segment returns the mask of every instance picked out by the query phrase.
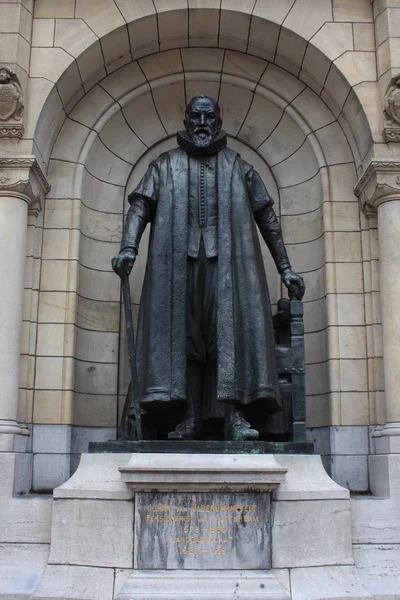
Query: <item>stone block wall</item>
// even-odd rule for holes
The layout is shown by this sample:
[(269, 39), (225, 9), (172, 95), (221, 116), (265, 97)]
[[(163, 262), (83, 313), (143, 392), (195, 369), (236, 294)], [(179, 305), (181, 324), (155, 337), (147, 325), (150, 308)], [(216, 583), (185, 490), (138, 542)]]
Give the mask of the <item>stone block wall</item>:
[[(217, 0), (134, 1), (36, 0), (33, 7), (24, 2), (17, 10), (33, 10), (32, 43), (24, 120), (25, 132), (19, 151), (34, 153), (52, 185), (40, 213), (29, 217), (21, 355), (19, 417), (32, 431), (34, 489), (46, 489), (64, 481), (69, 468), (91, 441), (114, 437), (128, 381), (125, 344), (118, 283), (110, 268), (110, 258), (118, 251), (127, 197), (151, 158), (174, 145), (173, 135), (181, 126), (186, 99), (202, 91), (219, 98), (230, 145), (258, 167), (275, 201), (293, 267), (304, 275), (307, 285), (305, 308), (308, 425), (332, 475), (355, 489), (368, 489), (366, 432), (370, 426), (385, 422), (376, 219), (362, 215), (353, 188), (377, 148), (385, 156), (392, 152), (382, 137), (382, 82), (387, 70), (379, 57), (377, 75), (376, 54), (395, 43), (396, 6), (365, 0), (286, 0), (282, 2)], [(132, 279), (132, 301), (136, 315), (145, 263), (145, 238)], [(265, 260), (273, 303), (282, 293), (281, 285), (265, 248)], [(345, 438), (352, 441), (351, 451), (344, 451)]]

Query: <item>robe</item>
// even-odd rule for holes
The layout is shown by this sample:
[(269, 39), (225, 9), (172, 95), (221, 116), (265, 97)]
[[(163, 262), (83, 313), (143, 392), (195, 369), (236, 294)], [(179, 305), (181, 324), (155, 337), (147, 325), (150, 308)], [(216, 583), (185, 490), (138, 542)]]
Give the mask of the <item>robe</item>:
[[(216, 399), (221, 402), (228, 401), (241, 405), (247, 418), (258, 428), (268, 415), (280, 410), (280, 399), (275, 359), (275, 344), (268, 288), (256, 225), (257, 212), (273, 204), (258, 174), (235, 152), (226, 147), (217, 153), (218, 247), (217, 320), (217, 370)], [(186, 396), (186, 296), (188, 241), (188, 197), (189, 183), (188, 155), (184, 149), (178, 148), (163, 154), (150, 164), (148, 171), (129, 198), (132, 213), (125, 228), (122, 247), (139, 247), (140, 237), (148, 220), (152, 222), (147, 263), (140, 305), (137, 338), (137, 369), (141, 405), (149, 415), (174, 414), (176, 419), (185, 412)], [(276, 262), (279, 272), (290, 265), (284, 247), (279, 224), (271, 208), (272, 218), (263, 221), (261, 232)]]

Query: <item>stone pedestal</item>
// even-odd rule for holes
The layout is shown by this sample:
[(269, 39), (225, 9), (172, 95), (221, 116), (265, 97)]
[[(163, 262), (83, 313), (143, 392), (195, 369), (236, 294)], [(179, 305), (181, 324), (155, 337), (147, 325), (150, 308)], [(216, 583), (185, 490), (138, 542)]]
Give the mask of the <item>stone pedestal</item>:
[[(67, 482), (54, 491), (49, 563), (32, 598), (36, 600), (99, 600), (99, 582), (103, 582), (101, 600), (150, 600), (167, 599), (192, 600), (269, 598), (279, 600), (353, 598), (371, 598), (358, 579), (352, 557), (349, 492), (332, 481), (324, 470), (319, 456), (307, 455), (146, 453), (83, 454), (78, 470)], [(309, 595), (305, 583), (309, 577), (314, 581)]]
[(156, 571), (152, 573), (144, 571), (137, 571), (129, 578), (115, 600), (130, 600), (138, 598), (149, 600), (163, 600), (176, 598), (180, 600), (209, 599), (213, 598), (217, 599), (258, 600), (289, 600), (288, 589), (282, 586), (276, 575), (266, 571), (250, 571), (209, 570), (205, 572), (195, 570), (182, 572), (176, 571)]
[[(271, 566), (271, 493), (284, 479), (287, 469), (278, 464), (272, 455), (246, 455), (134, 454), (128, 463), (119, 469), (126, 484), (135, 491), (134, 568), (141, 571), (140, 581), (147, 580), (146, 588), (155, 586), (154, 594), (160, 585), (160, 570), (173, 571), (177, 574), (188, 570), (197, 571), (195, 578), (208, 580), (208, 572), (217, 570), (221, 572), (231, 593), (223, 592), (228, 597), (242, 596), (236, 587), (237, 575), (228, 573), (238, 569), (251, 578), (253, 571), (269, 570)], [(263, 584), (268, 598), (286, 598), (274, 577), (264, 572)], [(137, 585), (139, 580), (135, 577), (128, 581), (128, 587), (135, 588), (131, 598), (148, 597), (146, 592), (143, 596)], [(211, 597), (208, 583), (204, 588), (205, 597)], [(121, 593), (127, 598), (125, 586)], [(219, 597), (217, 590), (212, 596)], [(246, 593), (251, 594), (251, 585)]]

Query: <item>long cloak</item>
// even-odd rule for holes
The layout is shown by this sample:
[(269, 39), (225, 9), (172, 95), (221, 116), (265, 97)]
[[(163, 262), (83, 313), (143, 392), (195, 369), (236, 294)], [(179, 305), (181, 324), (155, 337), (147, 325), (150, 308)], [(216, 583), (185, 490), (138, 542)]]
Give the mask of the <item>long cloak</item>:
[[(273, 204), (265, 189), (265, 198), (250, 198), (246, 182), (245, 163), (238, 154), (226, 147), (218, 152), (217, 165), (218, 229), (217, 372), (217, 401), (233, 401), (242, 405), (248, 418), (260, 418), (281, 409), (275, 360), (275, 345), (268, 288), (254, 216), (255, 205)], [(154, 204), (147, 264), (140, 306), (138, 326), (137, 363), (141, 404), (150, 415), (184, 411), (186, 402), (186, 273), (187, 266), (189, 165), (187, 152), (179, 148), (161, 155), (157, 160), (152, 162), (147, 173), (130, 198), (147, 196)], [(137, 245), (138, 241), (129, 240), (129, 245)]]

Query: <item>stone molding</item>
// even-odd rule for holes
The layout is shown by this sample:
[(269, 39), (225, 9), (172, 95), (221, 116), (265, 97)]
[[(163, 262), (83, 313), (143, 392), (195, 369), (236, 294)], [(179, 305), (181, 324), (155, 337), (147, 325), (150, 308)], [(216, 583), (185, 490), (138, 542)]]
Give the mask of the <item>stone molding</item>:
[(376, 427), (372, 434), (375, 447), (375, 454), (400, 454), (400, 422), (389, 422), (382, 426)]
[(384, 99), (384, 115), (385, 123), (383, 131), (383, 135), (385, 142), (400, 142), (400, 74), (398, 74), (390, 80)]
[(24, 101), (22, 89), (19, 81), (14, 71), (8, 67), (4, 65), (0, 67), (0, 138), (22, 138), (24, 130), (22, 121), (24, 106)]
[(360, 204), (360, 208), (368, 218), (376, 215), (378, 207), (382, 203), (396, 200), (400, 201), (400, 159), (385, 160), (373, 159), (370, 163), (358, 182), (354, 189), (355, 195), (359, 198)]
[(125, 465), (119, 467), (122, 480), (132, 491), (151, 491), (156, 489), (163, 492), (176, 490), (181, 491), (241, 491), (249, 489), (267, 491), (272, 491), (281, 483), (285, 481), (285, 475), (288, 469), (278, 463), (273, 455), (229, 454), (220, 455), (198, 454), (169, 454), (137, 453), (131, 455), (129, 462)]
[(9, 196), (19, 198), (27, 202), (29, 209), (29, 214), (36, 216), (40, 212), (45, 195), (49, 192), (50, 188), (46, 178), (43, 173), (34, 156), (21, 156), (17, 157), (0, 157), (0, 196)]

